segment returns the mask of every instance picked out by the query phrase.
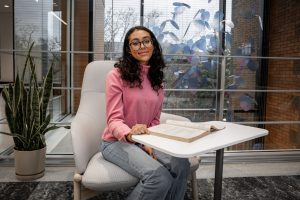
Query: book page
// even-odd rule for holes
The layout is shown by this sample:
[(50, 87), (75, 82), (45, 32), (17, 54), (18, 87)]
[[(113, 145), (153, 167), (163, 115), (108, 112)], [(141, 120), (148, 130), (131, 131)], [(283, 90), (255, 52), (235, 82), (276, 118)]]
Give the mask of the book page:
[(169, 124), (177, 126), (188, 127), (201, 130), (209, 131), (213, 132), (212, 131), (220, 130), (225, 128), (225, 126), (218, 124), (212, 124), (208, 122), (198, 122), (180, 121), (172, 120), (168, 120), (167, 119), (166, 124)]
[(188, 127), (178, 126), (170, 124), (159, 124), (159, 125), (148, 128), (148, 129), (150, 132), (150, 134), (176, 140), (187, 142), (191, 142), (208, 134), (209, 134), (209, 131), (201, 130), (193, 128)]

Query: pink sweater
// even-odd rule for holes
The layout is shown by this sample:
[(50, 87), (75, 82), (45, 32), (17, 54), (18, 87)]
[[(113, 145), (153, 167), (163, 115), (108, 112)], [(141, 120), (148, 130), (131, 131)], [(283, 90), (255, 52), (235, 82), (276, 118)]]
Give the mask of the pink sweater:
[(148, 70), (150, 66), (142, 65), (142, 88), (137, 87), (131, 88), (125, 85), (123, 81), (117, 68), (115, 68), (109, 72), (106, 78), (106, 109), (107, 125), (101, 138), (105, 141), (120, 140), (126, 142), (125, 136), (130, 132), (132, 126), (136, 124), (146, 124), (148, 128), (161, 122), (159, 120), (161, 112), (163, 100), (163, 91), (161, 88), (158, 93), (153, 90), (147, 76)]

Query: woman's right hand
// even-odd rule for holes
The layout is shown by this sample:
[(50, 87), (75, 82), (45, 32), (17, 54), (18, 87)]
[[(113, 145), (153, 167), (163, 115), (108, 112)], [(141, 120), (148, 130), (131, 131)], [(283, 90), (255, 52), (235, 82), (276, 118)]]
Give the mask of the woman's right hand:
[(131, 129), (131, 130), (127, 136), (126, 135), (126, 139), (130, 142), (135, 142), (132, 139), (132, 135), (148, 134), (149, 134), (149, 130), (148, 130), (146, 125), (144, 124), (138, 124), (134, 125)]

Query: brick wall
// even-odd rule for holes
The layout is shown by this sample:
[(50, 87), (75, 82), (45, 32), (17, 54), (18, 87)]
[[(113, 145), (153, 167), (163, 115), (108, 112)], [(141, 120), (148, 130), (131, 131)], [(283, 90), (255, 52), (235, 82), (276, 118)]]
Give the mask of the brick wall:
[[(74, 15), (74, 28), (73, 26), (74, 34), (74, 39), (73, 37), (74, 45), (74, 51), (88, 51), (88, 24), (89, 22), (88, 17), (89, 7), (88, 5), (89, 1), (85, 1), (75, 0), (74, 5), (75, 14)], [(85, 68), (88, 63), (88, 54), (73, 54), (73, 87), (80, 88), (82, 84), (82, 80)], [(80, 90), (74, 90), (73, 97), (73, 103), (74, 103), (73, 107), (75, 112), (77, 111), (80, 99)]]
[[(269, 42), (269, 56), (276, 57), (300, 57), (300, 0), (271, 0), (270, 7)], [(300, 121), (300, 108), (299, 103), (300, 97), (300, 93), (285, 92), (287, 93), (268, 93), (266, 105), (266, 121)], [(284, 90), (295, 89), (300, 89), (300, 61), (284, 60), (269, 60), (268, 71), (268, 89), (280, 89)], [(269, 136), (266, 137), (265, 144), (267, 149), (285, 149), (300, 148), (300, 125), (296, 124), (283, 124), (279, 125), (267, 125), (266, 127), (269, 131)]]
[[(89, 1), (75, 0), (74, 7), (75, 12), (74, 19), (74, 51), (89, 51), (88, 47), (89, 37)], [(94, 10), (94, 32), (93, 39), (94, 51), (103, 54), (95, 54), (94, 57), (95, 60), (99, 60), (104, 59), (103, 50), (104, 52), (104, 8), (103, 3), (99, 1), (95, 1)], [(83, 76), (85, 68), (88, 63), (88, 54), (73, 54), (73, 86), (77, 88), (81, 88)], [(73, 98), (73, 102), (74, 106), (73, 107), (75, 113), (78, 108), (80, 100), (80, 90), (74, 90)]]
[(103, 1), (94, 1), (95, 5), (94, 10), (94, 39), (93, 43), (94, 47), (94, 51), (99, 53), (94, 55), (94, 60), (103, 60), (104, 58), (104, 53), (103, 55), (104, 49), (104, 8)]
[[(61, 56), (60, 69), (61, 67), (60, 86), (62, 87), (66, 87), (67, 85), (68, 78), (67, 67), (67, 55), (66, 53), (62, 53)], [(68, 112), (67, 103), (67, 94), (68, 94), (67, 90), (62, 90), (58, 91), (57, 92), (61, 94), (63, 98), (61, 98), (61, 112), (65, 114)], [(61, 44), (61, 49), (62, 51), (66, 51), (67, 49), (67, 26), (62, 26), (61, 37), (62, 37)], [(67, 3), (66, 1), (62, 1), (60, 7), (61, 7), (62, 15), (62, 20), (66, 21), (65, 22), (69, 21), (67, 19)], [(55, 90), (53, 91), (54, 93), (55, 91)]]

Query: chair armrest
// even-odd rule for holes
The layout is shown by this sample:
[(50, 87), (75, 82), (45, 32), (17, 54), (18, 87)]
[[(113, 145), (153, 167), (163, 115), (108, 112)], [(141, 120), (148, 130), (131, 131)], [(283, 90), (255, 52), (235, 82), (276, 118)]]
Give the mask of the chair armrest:
[(72, 122), (71, 127), (72, 143), (73, 149), (76, 168), (76, 171), (81, 174), (84, 172), (86, 168), (89, 161), (92, 157), (96, 153), (100, 151), (101, 132), (102, 129), (99, 126), (99, 122), (95, 121), (97, 120), (92, 118), (94, 117), (88, 115), (84, 113), (77, 113)]

